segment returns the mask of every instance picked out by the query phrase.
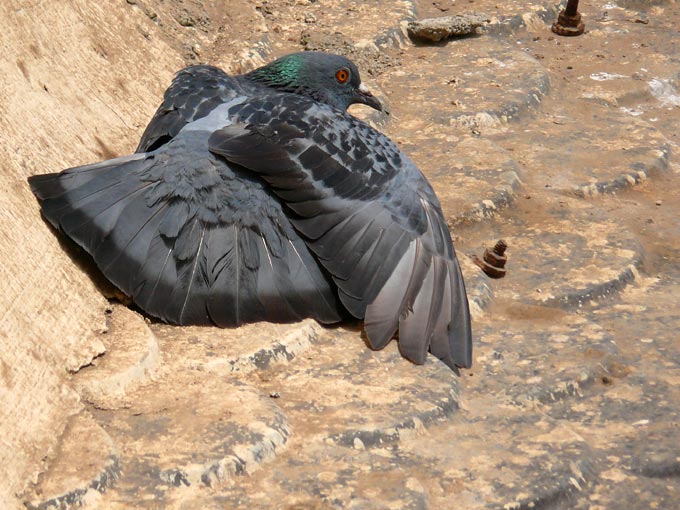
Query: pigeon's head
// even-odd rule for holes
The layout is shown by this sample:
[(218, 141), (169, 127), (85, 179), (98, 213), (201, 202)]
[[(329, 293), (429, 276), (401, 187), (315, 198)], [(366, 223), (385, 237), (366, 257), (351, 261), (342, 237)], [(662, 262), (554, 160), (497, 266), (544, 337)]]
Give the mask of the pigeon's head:
[(352, 104), (361, 103), (369, 106), (379, 111), (385, 111), (382, 105), (361, 82), (360, 74), (355, 64), (348, 59), (338, 55), (320, 52), (301, 52), (287, 55), (251, 72), (245, 76), (249, 79), (279, 90), (305, 95), (344, 111)]

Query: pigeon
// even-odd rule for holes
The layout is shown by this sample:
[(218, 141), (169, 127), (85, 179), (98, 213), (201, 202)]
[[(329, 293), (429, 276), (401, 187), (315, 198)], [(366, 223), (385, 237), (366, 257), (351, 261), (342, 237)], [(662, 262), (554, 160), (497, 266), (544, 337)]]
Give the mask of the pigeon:
[(147, 314), (173, 324), (230, 327), (257, 321), (290, 322), (310, 317), (326, 325), (351, 317), (364, 320), (365, 339), (372, 349), (382, 349), (397, 334), (400, 354), (416, 364), (424, 364), (428, 351), (454, 370), (471, 366), (472, 340), (469, 310), (464, 282), (440, 203), (423, 173), (389, 138), (346, 111), (352, 104), (364, 104), (382, 112), (383, 106), (362, 83), (356, 64), (341, 56), (316, 51), (290, 54), (248, 73), (234, 77), (211, 65), (193, 65), (177, 73), (133, 155), (28, 178), (45, 219), (90, 254), (103, 274)]

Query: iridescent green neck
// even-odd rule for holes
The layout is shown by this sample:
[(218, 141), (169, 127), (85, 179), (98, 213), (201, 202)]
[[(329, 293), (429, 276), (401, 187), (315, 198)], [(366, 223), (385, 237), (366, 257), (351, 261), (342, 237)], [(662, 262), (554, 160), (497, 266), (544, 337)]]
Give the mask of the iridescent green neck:
[(300, 87), (300, 70), (302, 66), (302, 59), (296, 55), (292, 55), (280, 59), (246, 74), (248, 79), (262, 83), (275, 88), (292, 90)]

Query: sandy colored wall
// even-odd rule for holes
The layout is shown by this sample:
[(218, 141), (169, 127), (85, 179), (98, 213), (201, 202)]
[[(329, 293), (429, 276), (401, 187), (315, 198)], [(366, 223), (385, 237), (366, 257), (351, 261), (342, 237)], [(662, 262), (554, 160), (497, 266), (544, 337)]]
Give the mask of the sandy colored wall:
[(183, 65), (180, 55), (158, 36), (159, 27), (142, 10), (122, 1), (91, 2), (83, 0), (53, 2), (1, 0), (0, 11), (3, 27), (0, 33), (0, 77), (0, 281), (0, 467), (0, 508), (13, 508), (16, 497), (39, 472), (42, 459), (49, 455), (69, 416), (80, 410), (79, 398), (64, 382), (66, 374), (88, 363), (104, 349), (93, 333), (106, 327), (104, 310), (108, 304), (83, 270), (68, 257), (57, 238), (40, 218), (39, 210), (25, 179), (31, 174), (49, 172), (130, 152), (175, 71)]

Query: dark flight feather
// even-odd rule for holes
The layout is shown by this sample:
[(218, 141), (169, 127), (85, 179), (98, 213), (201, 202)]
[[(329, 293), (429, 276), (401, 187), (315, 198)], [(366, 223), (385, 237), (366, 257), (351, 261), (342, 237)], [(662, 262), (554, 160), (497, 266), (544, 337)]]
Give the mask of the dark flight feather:
[(31, 177), (29, 181), (41, 204), (44, 216), (90, 254), (104, 275), (149, 314), (175, 324), (213, 324), (231, 326), (262, 320), (295, 321), (311, 316), (324, 323), (338, 322), (342, 311), (329, 277), (324, 274), (304, 243), (297, 237), (278, 200), (269, 194), (262, 183), (212, 155), (196, 141), (196, 133), (181, 136), (153, 152), (72, 169), (59, 174)]

